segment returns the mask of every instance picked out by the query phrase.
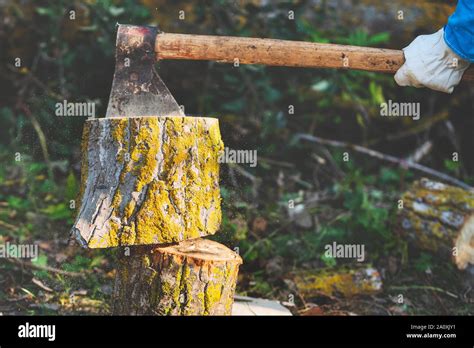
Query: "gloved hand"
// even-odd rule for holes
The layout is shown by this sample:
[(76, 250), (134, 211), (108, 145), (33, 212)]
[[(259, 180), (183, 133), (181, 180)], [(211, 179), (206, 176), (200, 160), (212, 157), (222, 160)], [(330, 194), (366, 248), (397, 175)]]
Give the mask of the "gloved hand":
[(444, 28), (433, 34), (418, 36), (410, 45), (403, 49), (405, 56), (405, 62), (395, 75), (395, 79), (398, 85), (402, 86), (427, 87), (431, 89), (447, 93), (452, 93), (456, 85), (458, 85), (465, 70), (469, 67), (470, 63), (460, 57), (447, 46), (444, 39)]

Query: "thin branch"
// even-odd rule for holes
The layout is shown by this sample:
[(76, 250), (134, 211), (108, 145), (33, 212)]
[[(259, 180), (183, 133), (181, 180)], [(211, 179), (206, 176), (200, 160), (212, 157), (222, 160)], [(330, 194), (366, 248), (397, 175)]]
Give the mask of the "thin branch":
[[(60, 101), (64, 99), (65, 99), (63, 95), (55, 93), (54, 91), (45, 84), (37, 77), (30, 71), (27, 72), (23, 74), (25, 74), (23, 83), (30, 82), (34, 83), (40, 90), (45, 91), (47, 95), (56, 100)], [(13, 74), (14, 72), (14, 76), (10, 76), (9, 74), (1, 74), (4, 76), (10, 79), (17, 78), (18, 74), (18, 69), (14, 67), (11, 65), (7, 65), (7, 67)]]
[(63, 270), (48, 266), (44, 266), (35, 264), (28, 262), (23, 261), (19, 259), (9, 259), (7, 258), (8, 261), (15, 264), (29, 268), (58, 274), (71, 277), (76, 277), (85, 278), (85, 274), (83, 273), (75, 272), (71, 272)]
[(13, 232), (16, 232), (18, 229), (18, 227), (8, 223), (2, 220), (0, 220), (0, 227), (2, 227)]
[(395, 134), (388, 134), (387, 136), (375, 139), (369, 140), (368, 145), (373, 145), (380, 142), (385, 141), (383, 142), (399, 140), (406, 137), (413, 136), (429, 129), (436, 124), (440, 122), (449, 118), (449, 114), (445, 111), (440, 113), (417, 125), (408, 129)]
[(242, 167), (237, 164), (233, 163), (228, 163), (228, 166), (231, 167), (241, 174), (243, 176), (250, 180), (253, 183), (259, 183), (260, 179), (244, 169)]
[(412, 153), (414, 154), (412, 154), (406, 158), (406, 161), (410, 162), (414, 162), (418, 163), (419, 162), (430, 153), (433, 147), (433, 143), (429, 140), (425, 142)]
[(261, 179), (255, 176), (237, 164), (235, 163), (228, 163), (228, 166), (237, 172), (241, 175), (248, 179), (252, 182), (252, 193), (255, 199), (258, 195), (258, 190), (261, 180)]
[(23, 111), (28, 118), (29, 118), (38, 137), (41, 149), (42, 149), (43, 156), (47, 166), (48, 171), (48, 175), (50, 179), (54, 178), (53, 174), (53, 170), (48, 150), (47, 141), (45, 134), (42, 129), (38, 121), (27, 105), (19, 101), (18, 104), (19, 109)]
[(275, 160), (273, 159), (260, 156), (258, 156), (259, 161), (266, 163), (270, 164), (268, 165), (282, 166), (280, 167), (290, 168), (294, 168), (295, 166), (293, 163), (282, 161)]
[(418, 285), (409, 285), (405, 286), (391, 286), (390, 289), (393, 290), (428, 290), (443, 293), (451, 297), (458, 299), (459, 297), (456, 295), (446, 290), (436, 287), (432, 286)]
[(441, 180), (448, 182), (452, 184), (474, 192), (474, 188), (463, 182), (446, 174), (440, 172), (420, 164), (404, 160), (391, 155), (385, 154), (362, 146), (335, 140), (325, 139), (307, 134), (297, 134), (297, 140), (301, 139), (320, 144), (325, 145), (353, 150), (360, 153), (385, 161), (396, 164), (403, 168), (409, 168), (426, 174)]

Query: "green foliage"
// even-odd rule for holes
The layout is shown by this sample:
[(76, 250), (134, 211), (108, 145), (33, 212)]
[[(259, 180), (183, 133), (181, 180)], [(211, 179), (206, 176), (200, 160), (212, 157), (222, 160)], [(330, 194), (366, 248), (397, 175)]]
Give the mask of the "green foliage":
[[(32, 259), (31, 262), (36, 265), (39, 266), (47, 266), (48, 260), (48, 259), (47, 255), (43, 254), (39, 254), (36, 259)], [(33, 272), (36, 277), (41, 278), (48, 278), (49, 276), (48, 272), (45, 270), (36, 270)]]
[(73, 172), (70, 172), (66, 180), (65, 197), (69, 200), (73, 200), (77, 197), (79, 189), (79, 185), (75, 176)]
[(17, 196), (8, 196), (6, 200), (7, 200), (8, 205), (14, 209), (21, 210), (19, 211), (24, 211), (28, 210), (31, 206), (31, 202), (30, 202), (27, 200)]
[(343, 198), (343, 205), (347, 210), (349, 214), (342, 217), (340, 220), (345, 226), (355, 236), (365, 236), (364, 240), (370, 243), (371, 240), (381, 238), (382, 240), (390, 238), (391, 234), (388, 224), (389, 214), (389, 210), (381, 205), (386, 199), (383, 191), (371, 187), (369, 188), (365, 185), (374, 183), (375, 178), (370, 176), (363, 176), (359, 170), (355, 170), (351, 176), (346, 177), (342, 184), (337, 186), (336, 190), (342, 194)]
[(458, 173), (461, 167), (460, 162), (454, 161), (447, 159), (445, 159), (443, 163), (444, 163), (444, 168), (445, 166), (446, 170), (452, 173)]
[(62, 264), (62, 268), (66, 271), (71, 272), (80, 272), (85, 270), (89, 270), (100, 265), (104, 260), (104, 255), (97, 255), (91, 258), (80, 255), (76, 255), (74, 259), (70, 262)]
[(247, 239), (248, 231), (247, 224), (243, 217), (239, 216), (239, 217), (232, 220), (229, 219), (228, 215), (224, 212), (222, 220), (221, 231), (227, 235), (231, 235), (235, 241), (241, 241)]
[(267, 298), (270, 297), (274, 290), (273, 286), (265, 279), (265, 275), (261, 272), (257, 272), (253, 276), (254, 279), (249, 288), (247, 292), (248, 292), (249, 295), (254, 296)]
[(365, 30), (357, 29), (357, 30), (350, 32), (348, 36), (336, 38), (336, 42), (341, 44), (345, 44), (357, 46), (374, 46), (379, 45), (383, 43), (387, 43), (390, 39), (390, 33), (386, 32), (382, 32), (371, 35)]
[(329, 257), (323, 254), (321, 257), (321, 259), (326, 267), (335, 267), (337, 264), (337, 262), (335, 258), (333, 257)]
[(353, 190), (344, 192), (344, 205), (351, 213), (350, 217), (343, 218), (343, 221), (348, 223), (351, 228), (358, 229), (362, 229), (369, 233), (378, 233), (386, 236), (389, 233), (385, 227), (388, 215), (387, 210), (376, 206), (377, 196), (374, 192), (368, 192), (364, 187), (356, 186)]
[(432, 268), (433, 263), (433, 259), (431, 255), (426, 253), (421, 253), (419, 257), (414, 261), (415, 268), (420, 272), (425, 272), (430, 269)]
[(382, 167), (380, 173), (380, 179), (381, 183), (386, 184), (395, 184), (399, 182), (400, 181), (400, 177), (399, 173), (395, 170), (391, 169), (392, 168)]
[(71, 209), (64, 203), (60, 203), (56, 204), (49, 205), (45, 208), (41, 210), (44, 213), (53, 221), (70, 219), (72, 215), (71, 213)]
[(369, 85), (369, 89), (372, 103), (376, 105), (379, 105), (386, 102), (383, 93), (383, 87), (372, 80)]

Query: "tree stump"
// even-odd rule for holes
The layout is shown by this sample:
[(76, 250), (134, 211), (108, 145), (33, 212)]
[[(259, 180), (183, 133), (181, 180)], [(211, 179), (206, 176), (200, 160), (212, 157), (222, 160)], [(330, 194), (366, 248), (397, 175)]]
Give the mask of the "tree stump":
[(412, 186), (402, 197), (403, 207), (399, 210), (398, 225), (402, 235), (407, 237), (411, 243), (420, 249), (444, 254), (448, 253), (452, 255), (456, 264), (459, 269), (466, 269), (469, 264), (474, 264), (474, 192), (425, 179), (415, 182)]
[(82, 245), (93, 248), (170, 243), (214, 234), (220, 226), (221, 218), (218, 157), (223, 148), (217, 119), (197, 117), (126, 117), (91, 119), (85, 123), (82, 147), (82, 172), (79, 209), (72, 232)]
[(304, 297), (308, 298), (320, 296), (341, 296), (349, 298), (358, 295), (370, 295), (381, 291), (382, 287), (382, 281), (379, 272), (375, 269), (369, 266), (354, 266), (352, 267), (341, 267), (333, 269), (329, 268), (296, 272), (293, 276), (293, 280), (299, 293)]
[(231, 313), (239, 266), (243, 261), (237, 254), (219, 243), (205, 239), (196, 239), (169, 246), (135, 247), (131, 249), (131, 256), (121, 255), (115, 282), (113, 311), (113, 315), (230, 315)]

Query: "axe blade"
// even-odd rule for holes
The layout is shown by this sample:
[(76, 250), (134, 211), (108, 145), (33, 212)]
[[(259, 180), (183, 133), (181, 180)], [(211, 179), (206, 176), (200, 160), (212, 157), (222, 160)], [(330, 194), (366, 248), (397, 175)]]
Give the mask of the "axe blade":
[(184, 116), (184, 113), (154, 68), (155, 60), (155, 42), (158, 31), (157, 27), (124, 25), (118, 24), (116, 47), (116, 56), (115, 69), (106, 117), (162, 116)]

